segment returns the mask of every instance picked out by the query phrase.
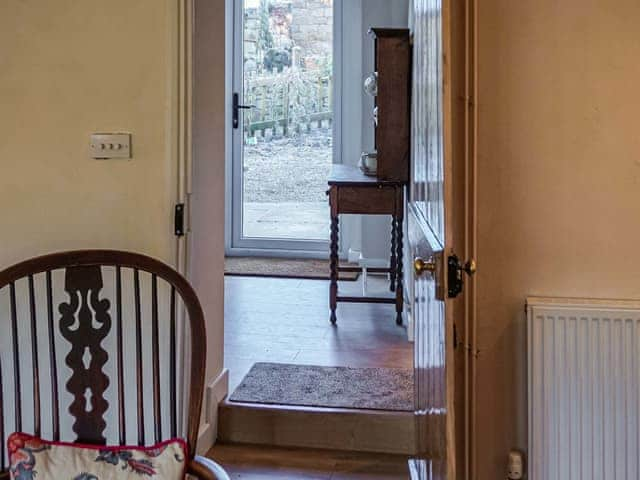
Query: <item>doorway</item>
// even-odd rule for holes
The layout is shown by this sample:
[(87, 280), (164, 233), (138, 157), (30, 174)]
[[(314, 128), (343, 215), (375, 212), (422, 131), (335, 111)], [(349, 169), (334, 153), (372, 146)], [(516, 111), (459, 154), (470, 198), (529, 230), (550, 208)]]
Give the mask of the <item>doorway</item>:
[(338, 9), (334, 9), (333, 0), (297, 0), (284, 2), (272, 0), (240, 0), (233, 3), (232, 144), (228, 197), (231, 207), (227, 252), (231, 254), (261, 253), (267, 255), (275, 251), (295, 257), (304, 252), (325, 256), (328, 249), (329, 225), (329, 211), (325, 193), (328, 174), (335, 157), (335, 130), (338, 123), (334, 108), (338, 73), (334, 65), (335, 49), (334, 23), (339, 19)]
[[(333, 368), (340, 368), (339, 375), (364, 375), (374, 369), (379, 377), (387, 375), (403, 383), (406, 401), (387, 406), (405, 421), (413, 410), (413, 349), (406, 326), (397, 325), (395, 309), (381, 301), (396, 298), (389, 286), (389, 279), (379, 272), (360, 273), (357, 267), (377, 265), (361, 261), (361, 237), (389, 237), (389, 227), (386, 222), (381, 229), (360, 229), (360, 221), (346, 214), (341, 229), (343, 261), (351, 260), (353, 272), (340, 273), (339, 292), (353, 299), (363, 294), (376, 297), (374, 304), (345, 304), (341, 309), (338, 329), (329, 323), (329, 207), (326, 193), (331, 164), (344, 162), (355, 169), (362, 150), (373, 148), (372, 101), (361, 85), (373, 67), (374, 51), (368, 28), (377, 25), (407, 27), (409, 2), (370, 1), (360, 2), (325, 0), (237, 0), (228, 2), (230, 16), (227, 21), (230, 49), (227, 63), (231, 71), (227, 89), (230, 150), (228, 179), (227, 257), (225, 288), (225, 364), (231, 373), (231, 393), (249, 379), (258, 379), (260, 372), (250, 375), (256, 364), (277, 363), (303, 367), (315, 367), (334, 382)], [(328, 408), (357, 408), (358, 402), (336, 404), (337, 395), (326, 395), (321, 399), (279, 400), (280, 404)], [(273, 382), (268, 379), (251, 392), (253, 400), (264, 393)], [(383, 242), (383, 252), (374, 261), (389, 263), (387, 242)], [(344, 97), (340, 90), (344, 71)], [(408, 433), (405, 446), (413, 444)], [(363, 404), (376, 409), (366, 398)], [(310, 369), (297, 369), (306, 375)]]
[[(413, 380), (413, 345), (407, 343), (406, 331), (394, 323), (395, 311), (382, 305), (347, 305), (341, 310), (337, 328), (328, 325), (328, 282), (293, 278), (280, 279), (245, 277), (226, 277), (224, 334), (221, 329), (216, 331), (224, 341), (224, 349), (225, 365), (232, 373), (230, 395), (234, 393), (256, 364), (265, 362), (313, 367), (398, 368), (409, 371)], [(415, 454), (415, 419), (413, 404), (406, 410), (392, 412), (358, 408), (344, 408), (333, 405), (333, 395), (327, 395), (325, 399), (291, 403), (266, 403), (263, 399), (233, 401), (230, 397), (219, 408), (219, 440), (231, 443), (295, 445), (301, 447), (368, 449), (405, 454)], [(344, 14), (345, 33), (352, 32), (362, 43), (350, 45), (356, 50), (360, 50), (367, 40), (365, 26), (387, 24), (379, 19), (370, 19), (373, 8), (367, 8), (353, 16)], [(261, 390), (253, 388), (248, 392), (261, 395), (279, 384), (288, 387), (291, 383), (282, 381), (282, 375), (264, 376), (264, 368), (252, 378), (261, 380)], [(197, 175), (196, 195), (214, 190), (205, 184), (203, 175)], [(345, 97), (350, 83), (356, 94), (362, 92), (361, 75), (356, 76), (357, 81), (345, 83)], [(323, 388), (287, 388), (284, 393), (299, 392), (329, 392)], [(225, 127), (231, 129), (231, 90), (229, 90)], [(219, 227), (211, 221), (211, 213), (203, 210), (200, 215), (207, 218), (210, 229), (219, 233)], [(205, 164), (215, 173), (208, 156), (200, 155), (195, 167)], [(381, 0), (375, 4), (383, 11), (398, 3)], [(356, 295), (361, 285), (345, 283), (344, 287)], [(206, 269), (207, 258), (199, 256), (194, 259), (198, 266)], [(382, 277), (380, 294), (389, 295), (387, 281)], [(356, 130), (362, 120), (357, 118), (345, 128)], [(212, 399), (217, 402), (228, 393), (226, 388)], [(356, 2), (335, 2), (343, 8), (352, 7)], [(370, 114), (361, 108), (356, 110), (356, 117)], [(345, 163), (360, 155), (344, 155)], [(354, 383), (345, 381), (337, 385), (351, 387)], [(246, 105), (243, 97), (239, 97), (237, 106)], [(372, 446), (370, 442), (379, 440), (386, 443)], [(431, 12), (422, 3), (421, 12)], [(211, 129), (211, 122), (200, 124)], [(202, 230), (194, 229), (194, 237), (198, 235)], [(365, 58), (361, 52), (354, 60)], [(212, 182), (220, 179), (212, 174)], [(439, 345), (454, 345), (448, 341)], [(326, 398), (332, 401), (330, 405), (325, 402)], [(357, 144), (365, 142), (360, 137)], [(402, 8), (405, 15), (409, 8)]]
[[(368, 442), (374, 439), (381, 439), (394, 444), (376, 445), (379, 450), (413, 455), (416, 443), (413, 403), (406, 409), (390, 411), (387, 407), (377, 415), (373, 405), (364, 408), (335, 406), (332, 394), (321, 398), (294, 400), (286, 403), (277, 398), (274, 403), (263, 400), (265, 390), (273, 391), (279, 384), (288, 387), (291, 383), (282, 381), (283, 375), (265, 375), (265, 365), (250, 378), (261, 382), (250, 384), (243, 391), (243, 397), (232, 398), (256, 364), (269, 362), (296, 368), (296, 372), (309, 371), (299, 367), (312, 366), (314, 370), (341, 367), (361, 369), (373, 368), (410, 370), (411, 385), (413, 389), (413, 345), (407, 343), (407, 332), (393, 322), (394, 312), (383, 305), (345, 305), (336, 328), (327, 323), (328, 284), (326, 280), (257, 278), (246, 277), (226, 277), (224, 348), (225, 366), (231, 370), (231, 397), (221, 405), (220, 437), (222, 441), (254, 443), (274, 442), (273, 431), (305, 434), (294, 438), (277, 436), (277, 441), (296, 446), (330, 448), (342, 447), (365, 448), (348, 442), (357, 439), (373, 448)], [(368, 40), (364, 26), (387, 24), (369, 17), (373, 9), (368, 5), (356, 19), (345, 14), (345, 33), (351, 31), (362, 40), (354, 49), (361, 49)], [(231, 105), (231, 94), (237, 92), (238, 127), (234, 133), (234, 140), (246, 148), (251, 129), (244, 126), (244, 114), (253, 110), (245, 98), (244, 83), (240, 92), (229, 90), (228, 100)], [(285, 388), (284, 393), (321, 393), (330, 391), (323, 388)], [(236, 19), (240, 14), (244, 19), (244, 3), (231, 2)], [(377, 436), (373, 430), (381, 419), (392, 419), (393, 423), (384, 425)], [(362, 284), (345, 282), (344, 288), (357, 294)], [(363, 425), (362, 419), (370, 420), (364, 435), (358, 437), (354, 432)], [(380, 295), (389, 295), (387, 279), (381, 278)], [(357, 75), (352, 87), (358, 93), (362, 92), (361, 75)], [(364, 122), (355, 121), (344, 127), (351, 129), (364, 128)], [(382, 11), (396, 2), (376, 1)], [(348, 429), (344, 424), (345, 414), (355, 419)], [(344, 154), (345, 164), (360, 156)], [(341, 425), (343, 436), (334, 435), (335, 425)], [(355, 116), (370, 115), (362, 108), (358, 108)], [(334, 444), (313, 445), (308, 442), (320, 440)], [(353, 382), (343, 381), (338, 387), (352, 387)], [(355, 5), (350, 2), (335, 2), (343, 7)], [(357, 144), (364, 144), (365, 136), (361, 133)], [(231, 108), (229, 104), (227, 122), (231, 124)], [(268, 426), (261, 429), (254, 426), (265, 424), (269, 415)], [(246, 393), (257, 395), (246, 401)], [(345, 97), (350, 83), (345, 81)], [(267, 240), (292, 240), (271, 237)], [(354, 55), (362, 61), (364, 54)], [(448, 341), (440, 345), (454, 345)], [(404, 15), (409, 8), (402, 8)], [(318, 383), (313, 381), (303, 386)]]

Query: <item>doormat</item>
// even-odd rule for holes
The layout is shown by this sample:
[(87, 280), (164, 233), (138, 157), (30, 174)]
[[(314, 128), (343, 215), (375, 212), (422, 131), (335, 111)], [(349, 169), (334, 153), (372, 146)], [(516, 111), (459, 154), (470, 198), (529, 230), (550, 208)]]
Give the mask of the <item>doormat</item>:
[(232, 402), (302, 406), (313, 407), (342, 408), (393, 411), (414, 411), (413, 371), (408, 369), (374, 368), (330, 367), (266, 363), (256, 363), (245, 377), (239, 386), (229, 398)]
[[(226, 257), (225, 262), (225, 275), (232, 276), (268, 277), (287, 278), (314, 279), (328, 280), (330, 277), (330, 266), (328, 260), (306, 259), (291, 259), (256, 257)], [(359, 276), (359, 272), (340, 272), (340, 280), (347, 281), (356, 281)], [(351, 264), (341, 264), (345, 266), (357, 267), (357, 265)]]

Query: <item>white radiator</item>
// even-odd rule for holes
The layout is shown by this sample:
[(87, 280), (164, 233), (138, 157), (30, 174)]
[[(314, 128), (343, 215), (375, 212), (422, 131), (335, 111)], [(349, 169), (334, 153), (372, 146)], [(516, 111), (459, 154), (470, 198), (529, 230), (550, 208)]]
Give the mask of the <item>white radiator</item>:
[(640, 303), (627, 301), (601, 301), (543, 298), (528, 298), (527, 303), (528, 328), (529, 480), (640, 480)]

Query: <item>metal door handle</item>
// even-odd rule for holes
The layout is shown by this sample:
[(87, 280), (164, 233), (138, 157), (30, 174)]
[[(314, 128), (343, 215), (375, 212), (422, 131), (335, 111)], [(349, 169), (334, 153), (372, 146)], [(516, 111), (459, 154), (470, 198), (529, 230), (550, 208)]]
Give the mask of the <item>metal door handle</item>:
[(462, 266), (462, 270), (466, 272), (468, 276), (473, 276), (477, 271), (477, 265), (476, 260), (472, 259), (468, 261), (467, 261), (463, 267)]
[(420, 257), (416, 257), (414, 260), (414, 271), (416, 276), (420, 276), (426, 272), (430, 272), (432, 273), (436, 271), (437, 267), (435, 261), (431, 260), (426, 261)]
[(239, 127), (239, 111), (242, 109), (248, 109), (255, 108), (255, 105), (243, 105), (239, 104), (239, 94), (234, 92), (233, 97), (233, 128), (236, 129)]

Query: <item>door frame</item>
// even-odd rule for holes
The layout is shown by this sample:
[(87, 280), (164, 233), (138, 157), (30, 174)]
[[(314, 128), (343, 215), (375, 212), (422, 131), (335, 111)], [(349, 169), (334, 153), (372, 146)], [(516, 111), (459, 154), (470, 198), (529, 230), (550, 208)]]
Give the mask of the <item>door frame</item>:
[[(235, 132), (229, 120), (225, 125), (226, 148), (225, 157), (225, 256), (260, 256), (328, 259), (329, 241), (315, 240), (258, 239), (242, 238), (242, 189), (241, 185), (242, 173), (239, 162), (234, 162), (234, 154), (242, 148), (241, 135)], [(342, 163), (342, 64), (343, 0), (334, 0), (333, 31), (334, 42), (333, 49), (333, 108), (334, 116), (332, 124), (333, 136), (333, 164)], [(232, 97), (236, 87), (234, 80), (242, 76), (242, 62), (237, 61), (237, 45), (242, 45), (242, 30), (237, 27), (237, 20), (242, 14), (242, 0), (225, 0), (226, 45), (225, 50), (225, 95), (226, 100), (225, 118), (230, 119), (232, 114)], [(340, 243), (349, 245), (348, 239), (343, 237)]]
[[(220, 230), (222, 207), (224, 200), (224, 181), (219, 172), (222, 163), (214, 146), (225, 141), (220, 113), (222, 101), (212, 89), (208, 95), (202, 95), (203, 85), (222, 83), (220, 70), (202, 68), (203, 62), (211, 62), (211, 57), (217, 59), (221, 50), (214, 47), (224, 42), (219, 42), (219, 20), (208, 0), (165, 0), (174, 5), (170, 19), (173, 36), (171, 46), (175, 60), (169, 67), (174, 80), (173, 99), (177, 109), (171, 113), (176, 126), (176, 144), (171, 146), (180, 160), (177, 178), (179, 194), (178, 203), (185, 203), (185, 228), (183, 237), (177, 237), (180, 244), (179, 260), (183, 266), (183, 274), (198, 292), (206, 318), (207, 336), (207, 364), (205, 396), (198, 442), (198, 453), (203, 454), (212, 446), (217, 434), (217, 404), (228, 392), (228, 373), (224, 368), (224, 334), (224, 264), (220, 254), (223, 247), (222, 231)], [(181, 336), (178, 346), (178, 354), (182, 358), (186, 353)], [(180, 315), (184, 315), (184, 309), (179, 309)], [(183, 394), (181, 402), (187, 401)]]
[[(454, 206), (450, 221), (457, 234), (451, 240), (451, 248), (464, 259), (478, 259), (477, 238), (477, 179), (478, 173), (477, 150), (478, 126), (478, 87), (477, 34), (478, 0), (453, 1), (449, 3), (450, 29), (449, 38), (450, 52), (458, 52), (456, 56), (451, 55), (450, 82), (451, 88), (450, 123), (452, 166), (451, 198)], [(475, 432), (476, 365), (479, 351), (477, 347), (476, 331), (477, 315), (477, 280), (475, 275), (465, 278), (463, 294), (454, 301), (452, 320), (455, 329), (453, 357), (455, 394), (453, 398), (455, 414), (454, 424), (456, 456), (455, 465), (458, 479), (470, 480), (476, 477)]]
[[(464, 95), (457, 97), (454, 92), (454, 100), (464, 106), (464, 156), (448, 150), (456, 159), (454, 168), (464, 171), (464, 209), (456, 209), (456, 216), (464, 215), (464, 238), (455, 239), (455, 247), (458, 252), (465, 252), (465, 258), (475, 258), (477, 251), (476, 239), (477, 221), (476, 199), (477, 157), (477, 58), (477, 0), (465, 0), (464, 4), (458, 7), (464, 9), (465, 80)], [(456, 415), (455, 432), (464, 427), (467, 437), (463, 453), (458, 447), (456, 462), (461, 478), (473, 478), (476, 460), (475, 455), (475, 365), (477, 354), (475, 335), (475, 280), (467, 281), (464, 298), (464, 309), (456, 308), (455, 322), (464, 315), (464, 335), (458, 338), (457, 346), (467, 352), (470, 368), (465, 375), (465, 401), (455, 406), (456, 414), (464, 410), (464, 415)], [(175, 55), (179, 70), (178, 75), (186, 75), (180, 81), (184, 87), (176, 90), (175, 104), (177, 111), (170, 112), (176, 122), (175, 129), (177, 133), (175, 150), (180, 161), (179, 185), (185, 185), (178, 198), (186, 200), (188, 213), (191, 188), (191, 163), (192, 150), (191, 120), (193, 105), (190, 87), (191, 83), (191, 38), (192, 21), (182, 19), (176, 29), (184, 28), (187, 39), (176, 47)], [(231, 91), (231, 71), (229, 67), (233, 54), (227, 47), (225, 54), (225, 79), (227, 92)], [(230, 172), (230, 152), (229, 143), (225, 145), (225, 173), (227, 188)], [(183, 261), (187, 265), (188, 254), (185, 239), (178, 239), (184, 247), (178, 255), (178, 262)], [(225, 119), (231, 118), (231, 95), (226, 95), (225, 108)], [(231, 122), (225, 121), (225, 141), (229, 142), (231, 131)], [(459, 460), (461, 454), (465, 454), (466, 474), (461, 472)], [(334, 53), (334, 62), (342, 66), (342, 55), (341, 50)], [(257, 255), (265, 251), (247, 250), (233, 252), (248, 255)], [(234, 19), (226, 15), (227, 40)], [(337, 90), (335, 112), (342, 112), (340, 97)], [(341, 138), (342, 129), (335, 126), (338, 121), (334, 121), (335, 139)], [(230, 209), (228, 203), (225, 209), (225, 224), (229, 225)], [(181, 0), (177, 3), (187, 9), (191, 5), (192, 0)], [(287, 251), (280, 252), (268, 251), (270, 255), (289, 255)], [(296, 252), (302, 257), (305, 253), (311, 257), (318, 252)], [(342, 23), (339, 28), (334, 30), (334, 35), (342, 35)], [(335, 0), (335, 6), (339, 5), (342, 14), (342, 0)], [(342, 79), (335, 87), (342, 91)], [(234, 0), (225, 0), (227, 6), (233, 5)], [(444, 4), (451, 5), (450, 0), (443, 0)], [(465, 424), (461, 427), (459, 423), (463, 418)], [(186, 231), (190, 234), (190, 221)], [(193, 12), (186, 10), (186, 17)], [(338, 160), (341, 149), (337, 149)], [(228, 238), (225, 234), (225, 247)], [(457, 191), (454, 196), (459, 199)]]
[[(186, 212), (183, 235), (175, 235), (176, 247), (175, 270), (190, 280), (191, 272), (189, 266), (190, 255), (191, 227), (190, 219), (193, 172), (193, 143), (192, 139), (193, 127), (193, 38), (194, 0), (179, 0), (170, 3), (172, 10), (170, 16), (176, 20), (169, 29), (170, 40), (169, 44), (173, 46), (171, 67), (177, 67), (172, 79), (172, 107), (170, 115), (174, 141), (171, 148), (175, 155), (177, 166), (177, 189), (176, 204), (183, 204)], [(177, 362), (178, 372), (183, 371), (187, 361), (187, 333), (185, 329), (186, 310), (178, 308), (177, 351), (178, 358)], [(178, 408), (181, 409), (188, 400), (188, 389), (184, 388), (184, 375), (179, 373), (177, 381), (180, 386), (178, 397)], [(178, 428), (182, 430), (185, 419), (181, 416), (178, 420)]]

